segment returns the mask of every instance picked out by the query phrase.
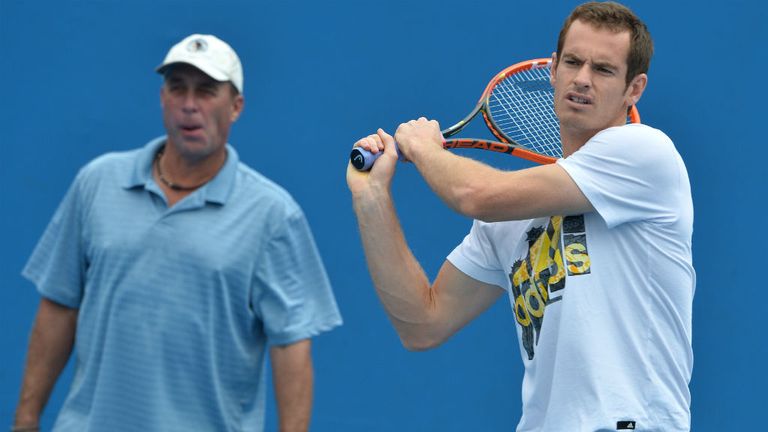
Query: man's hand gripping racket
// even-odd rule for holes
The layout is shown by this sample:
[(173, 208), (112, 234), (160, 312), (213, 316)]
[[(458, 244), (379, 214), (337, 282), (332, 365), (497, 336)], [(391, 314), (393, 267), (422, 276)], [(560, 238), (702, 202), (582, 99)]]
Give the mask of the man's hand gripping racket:
[[(542, 164), (552, 163), (562, 156), (562, 147), (559, 128), (559, 122), (554, 112), (553, 103), (554, 91), (550, 84), (550, 75), (551, 59), (536, 59), (518, 63), (503, 70), (490, 81), (472, 112), (456, 124), (441, 131), (444, 138), (443, 148), (472, 148), (495, 151), (509, 154)], [(486, 125), (497, 140), (466, 138), (451, 138), (476, 117), (481, 112)], [(377, 158), (384, 152), (373, 153), (363, 148), (355, 147), (350, 154), (350, 161), (355, 168), (361, 171), (369, 170)], [(628, 116), (628, 122), (639, 123), (640, 118), (638, 110), (633, 105)]]

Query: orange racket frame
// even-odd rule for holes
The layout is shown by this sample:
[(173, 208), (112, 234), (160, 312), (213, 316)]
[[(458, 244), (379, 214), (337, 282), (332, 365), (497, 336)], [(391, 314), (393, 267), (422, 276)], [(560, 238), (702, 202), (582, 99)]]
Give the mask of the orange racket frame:
[[(457, 123), (441, 132), (446, 139), (444, 143), (444, 148), (467, 148), (487, 150), (509, 154), (541, 164), (554, 163), (558, 158), (538, 153), (516, 142), (502, 132), (490, 114), (488, 108), (491, 95), (497, 84), (511, 75), (524, 71), (537, 68), (545, 68), (550, 66), (551, 58), (539, 58), (520, 62), (506, 68), (499, 73), (489, 82), (474, 109), (467, 116)], [(485, 124), (498, 141), (472, 138), (450, 138), (464, 128), (478, 113), (482, 113)], [(631, 106), (628, 113), (628, 123), (640, 123), (640, 114), (636, 107)]]

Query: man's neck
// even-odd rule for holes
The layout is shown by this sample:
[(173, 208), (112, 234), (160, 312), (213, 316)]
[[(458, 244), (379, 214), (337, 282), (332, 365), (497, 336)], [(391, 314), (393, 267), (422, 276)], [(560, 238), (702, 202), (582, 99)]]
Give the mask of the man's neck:
[(567, 132), (561, 129), (561, 137), (563, 157), (568, 157), (579, 149), (597, 133), (593, 131), (587, 131)]
[(623, 125), (625, 123), (617, 121), (616, 124), (609, 125), (602, 129), (594, 130), (576, 129), (572, 129), (561, 127), (561, 140), (563, 153), (563, 157), (567, 157), (577, 151), (586, 144), (589, 140), (600, 132), (609, 128)]
[(183, 186), (192, 186), (207, 182), (215, 176), (223, 166), (227, 157), (227, 151), (225, 146), (224, 146), (212, 153), (203, 157), (191, 157), (180, 152), (170, 143), (166, 143), (158, 162), (165, 178), (176, 184)]
[(153, 163), (152, 171), (154, 179), (158, 183), (166, 198), (169, 208), (173, 205), (210, 181), (215, 177), (225, 163), (227, 156), (226, 146), (204, 158), (190, 159), (176, 152), (172, 144), (166, 143), (165, 147), (160, 149)]

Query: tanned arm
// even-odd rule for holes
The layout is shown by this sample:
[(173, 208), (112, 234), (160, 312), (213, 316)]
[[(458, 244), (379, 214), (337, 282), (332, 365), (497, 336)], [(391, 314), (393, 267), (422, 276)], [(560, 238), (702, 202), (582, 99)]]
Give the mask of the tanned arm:
[(42, 412), (46, 404), (57, 379), (68, 361), (73, 347), (78, 313), (78, 309), (68, 308), (42, 297), (37, 313), (30, 338), (20, 398), (17, 407), (14, 424), (16, 428), (37, 426)]
[(312, 407), (313, 387), (313, 369), (311, 355), (311, 341), (307, 339), (292, 344), (286, 345), (273, 346), (270, 351), (273, 379), (279, 422), (279, 432), (304, 432), (308, 430)]
[(369, 173), (358, 172), (349, 164), (347, 171), (347, 179), (359, 225), (362, 242), (370, 273), (379, 298), (406, 348), (414, 350), (422, 350), (437, 346), (470, 321), (489, 307), (504, 291), (498, 287), (477, 281), (464, 274), (446, 260), (432, 285), (409, 248), (396, 214), (390, 190), (391, 180), (394, 173), (397, 157), (392, 137), (380, 130), (377, 134), (364, 138), (355, 144), (378, 152), (379, 148), (384, 148), (384, 152)]
[(515, 171), (502, 171), (474, 160), (457, 155), (442, 148), (442, 136), (437, 122), (421, 118), (400, 125), (395, 136), (401, 150), (416, 166), (422, 176), (432, 189), (447, 205), (463, 215), (487, 222), (509, 220), (520, 220), (547, 216), (581, 214), (595, 210), (565, 170), (557, 164), (546, 165)]

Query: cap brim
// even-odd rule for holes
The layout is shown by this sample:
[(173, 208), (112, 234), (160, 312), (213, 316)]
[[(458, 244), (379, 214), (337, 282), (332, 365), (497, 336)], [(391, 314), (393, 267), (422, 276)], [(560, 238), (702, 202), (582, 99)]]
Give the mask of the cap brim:
[(168, 67), (172, 66), (176, 64), (187, 64), (192, 66), (196, 68), (213, 79), (220, 82), (225, 82), (230, 81), (228, 76), (222, 72), (210, 67), (200, 64), (203, 62), (196, 62), (192, 60), (185, 60), (183, 61), (174, 61), (162, 64), (155, 69), (157, 73), (164, 74)]

